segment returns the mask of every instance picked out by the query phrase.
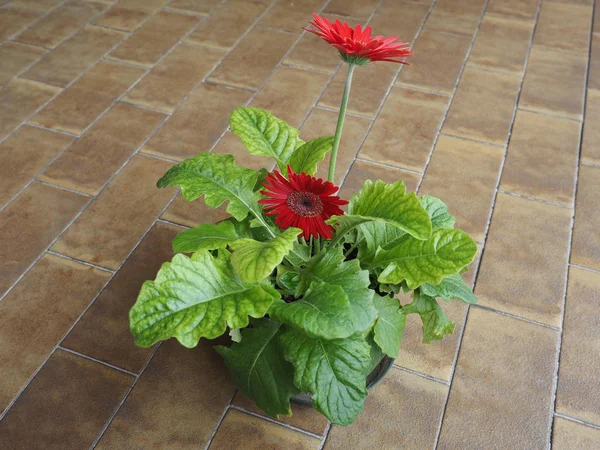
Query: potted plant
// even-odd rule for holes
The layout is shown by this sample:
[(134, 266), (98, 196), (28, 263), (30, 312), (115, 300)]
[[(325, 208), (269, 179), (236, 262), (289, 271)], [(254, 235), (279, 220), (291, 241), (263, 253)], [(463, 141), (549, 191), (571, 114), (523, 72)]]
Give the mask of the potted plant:
[[(401, 58), (412, 56), (405, 43), (394, 43), (396, 37), (370, 37), (371, 27), (355, 28), (314, 15), (313, 32), (335, 47), (349, 68), (335, 135), (304, 142), (296, 129), (265, 111), (247, 107), (234, 110), (230, 118), (231, 130), (240, 137), (250, 153), (275, 159), (278, 167), (271, 173), (238, 167), (230, 155), (202, 153), (171, 168), (158, 182), (158, 188), (179, 187), (184, 198), (190, 202), (204, 196), (204, 202), (213, 209), (228, 201), (227, 212), (232, 216), (216, 224), (202, 224), (179, 234), (173, 241), (174, 258), (162, 266), (154, 281), (146, 281), (130, 314), (131, 330), (138, 345), (146, 347), (173, 336), (185, 347), (195, 347), (201, 338), (214, 339), (228, 331), (234, 341), (230, 347), (216, 346), (239, 389), (270, 416), (291, 415), (290, 401), (309, 402), (335, 424), (350, 425), (363, 408), (368, 387), (379, 381), (397, 356), (407, 314), (418, 314), (423, 322), (423, 342), (439, 340), (454, 330), (454, 323), (447, 318), (437, 300), (459, 299), (470, 304), (477, 300), (460, 275), (476, 255), (476, 243), (465, 232), (454, 228), (455, 220), (440, 199), (408, 193), (402, 180), (391, 184), (369, 181), (348, 202), (337, 197), (338, 187), (332, 183), (353, 71), (371, 61), (387, 61), (405, 64)], [(328, 181), (314, 178), (317, 166), (331, 152)], [(412, 293), (412, 302), (403, 306), (393, 295), (401, 291)]]

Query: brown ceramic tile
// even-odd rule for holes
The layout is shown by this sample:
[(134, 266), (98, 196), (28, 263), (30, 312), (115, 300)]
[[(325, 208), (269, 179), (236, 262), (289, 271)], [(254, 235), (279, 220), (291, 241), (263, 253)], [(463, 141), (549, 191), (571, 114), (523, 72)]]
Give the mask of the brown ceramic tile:
[[(595, 29), (595, 30), (592, 36), (592, 47), (589, 60), (588, 88), (600, 89), (600, 24)], [(597, 14), (593, 17), (600, 17), (600, 14)], [(599, 23), (600, 23), (600, 19), (596, 19)]]
[(483, 241), (495, 194), (495, 189), (504, 152), (502, 148), (446, 136), (440, 136), (418, 193), (439, 197), (446, 203), (450, 211), (457, 219), (457, 227), (468, 233), (478, 242)]
[(163, 11), (158, 13), (137, 30), (130, 38), (110, 53), (110, 58), (116, 59), (121, 61), (149, 67), (156, 63), (163, 55), (189, 32), (198, 22), (198, 18), (192, 16)]
[(507, 18), (512, 18), (524, 20), (534, 20), (535, 18), (538, 6), (539, 0), (490, 0), (485, 14), (492, 14)]
[(106, 422), (118, 407), (119, 403), (134, 380), (132, 376), (58, 349), (53, 355), (0, 423), (0, 434), (9, 448), (38, 449), (70, 449), (87, 448), (92, 444)]
[(567, 260), (572, 210), (504, 194), (498, 194), (484, 254), (479, 272), (476, 293), (482, 305), (487, 306), (522, 317), (555, 326), (560, 326), (566, 274), (565, 267)]
[(5, 409), (42, 363), (107, 281), (111, 274), (46, 253), (6, 297), (0, 303), (0, 338), (2, 342), (0, 353), (3, 363), (0, 367), (0, 411)]
[(88, 26), (63, 43), (23, 74), (22, 78), (29, 79), (49, 84), (65, 87), (84, 71), (124, 38), (125, 34), (121, 32), (93, 26)]
[(135, 345), (130, 331), (128, 312), (135, 302), (144, 281), (154, 279), (162, 264), (173, 257), (171, 240), (184, 229), (157, 222), (130, 257), (63, 342), (63, 346), (134, 372), (139, 372), (151, 353), (152, 348), (142, 348)]
[[(234, 387), (220, 356), (212, 348), (213, 342), (203, 339), (195, 349), (186, 349), (172, 338), (162, 345), (146, 369), (133, 390), (109, 427), (96, 448), (100, 449), (153, 448), (181, 450), (203, 448), (208, 441), (234, 391)], [(243, 443), (252, 436), (244, 435)]]
[(43, 55), (46, 53), (46, 50), (41, 48), (25, 45), (14, 42), (7, 42), (0, 46), (0, 60), (2, 61), (2, 65), (0, 65), (0, 86), (1, 86), (10, 80), (36, 61)]
[(474, 448), (546, 448), (553, 390), (553, 379), (558, 332), (550, 329), (477, 308), (471, 308), (443, 422), (439, 445), (439, 449)]
[(30, 10), (39, 12), (44, 13), (57, 6), (63, 1), (61, 0), (15, 0), (10, 3), (10, 6), (14, 8)]
[(0, 140), (4, 138), (45, 103), (60, 91), (59, 88), (19, 79), (13, 79), (0, 90)]
[(242, 441), (244, 449), (252, 450), (277, 449), (295, 449), (300, 450), (319, 449), (321, 443), (319, 439), (265, 420), (256, 417), (235, 409), (229, 409), (210, 445), (211, 450), (228, 450), (238, 447)]
[(134, 157), (93, 202), (87, 210), (78, 218), (51, 248), (57, 252), (106, 267), (116, 269), (133, 248), (174, 194), (173, 190), (156, 188), (156, 182), (169, 168), (170, 164), (164, 161), (139, 155)]
[(595, 424), (600, 424), (600, 406), (596, 400), (600, 394), (600, 387), (597, 382), (596, 374), (600, 367), (600, 334), (597, 324), (600, 317), (598, 306), (600, 299), (600, 274), (577, 268), (571, 267), (569, 277), (560, 360), (560, 365), (556, 403), (557, 412)]
[(452, 93), (464, 61), (466, 54), (471, 42), (470, 38), (463, 36), (450, 35), (442, 33), (423, 31), (420, 35), (414, 47), (415, 56), (410, 59), (411, 65), (402, 68), (396, 83), (448, 94)]
[(160, 8), (167, 3), (167, 0), (120, 0), (93, 23), (99, 25), (128, 31), (132, 31), (137, 28)]
[(180, 159), (189, 158), (199, 153), (209, 151), (220, 136), (227, 129), (229, 116), (232, 110), (245, 105), (251, 96), (250, 92), (235, 89), (219, 85), (201, 84), (150, 141), (143, 148), (144, 152)]
[(379, 0), (332, 0), (323, 11), (332, 15), (351, 16), (366, 19), (373, 13), (379, 4)]
[(345, 427), (333, 425), (324, 448), (328, 450), (368, 448), (377, 449), (408, 448), (413, 449), (434, 448), (436, 435), (443, 411), (443, 407), (446, 396), (447, 386), (392, 367), (385, 378), (374, 388), (370, 391), (365, 403), (365, 408), (352, 425)]
[(522, 75), (524, 68), (525, 60), (529, 50), (529, 44), (533, 29), (533, 23), (512, 19), (507, 19), (490, 15), (485, 15), (468, 60), (470, 66), (511, 73), (517, 75)]
[[(346, 116), (344, 129), (339, 149), (335, 178), (335, 183), (339, 185), (343, 181), (344, 177), (356, 155), (371, 123), (370, 120), (354, 116)], [(333, 136), (335, 132), (338, 114), (337, 112), (314, 108), (301, 129), (301, 137), (307, 141), (323, 136)], [(316, 176), (327, 179), (330, 154), (327, 154), (325, 160), (318, 165), (318, 170)]]
[(449, 101), (449, 97), (394, 87), (387, 98), (360, 152), (360, 157), (374, 161), (422, 172), (431, 152), (434, 140), (440, 127)]
[(336, 51), (328, 44), (313, 34), (309, 33), (305, 33), (287, 56), (283, 63), (302, 67), (330, 72), (332, 72), (338, 67), (340, 60), (336, 58)]
[(0, 17), (0, 42), (7, 39), (32, 23), (40, 16), (34, 12), (15, 9), (3, 8)]
[(202, 223), (215, 223), (228, 217), (226, 210), (226, 205), (221, 205), (219, 208), (213, 209), (207, 206), (202, 199), (197, 199), (191, 202), (187, 202), (180, 194), (175, 199), (165, 211), (161, 217), (162, 219), (166, 220), (189, 227), (196, 227)]
[(434, 7), (424, 27), (425, 30), (438, 31), (460, 34), (467, 36), (472, 36), (475, 32), (481, 16), (485, 2), (484, 0), (439, 0)]
[(109, 6), (98, 1), (71, 0), (55, 9), (26, 30), (18, 35), (15, 39), (20, 42), (52, 48), (57, 47), (61, 42), (69, 37), (86, 24), (91, 19), (106, 9)]
[(206, 20), (201, 23), (198, 27), (186, 40), (186, 42), (229, 50), (267, 8), (269, 4), (260, 0), (227, 0), (214, 10)]
[(164, 119), (165, 115), (123, 104), (116, 104), (103, 116), (76, 142), (44, 171), (38, 179), (90, 194), (95, 195), (110, 178), (127, 160)]
[(518, 77), (478, 70), (468, 67), (464, 70), (442, 131), (446, 133), (501, 145), (506, 142), (514, 110), (515, 102), (520, 82)]
[(261, 26), (279, 29), (300, 34), (303, 26), (308, 26), (308, 22), (312, 20), (312, 14), (320, 11), (327, 1), (322, 0), (279, 0), (261, 20), (257, 25)]
[[(532, 110), (582, 120), (582, 115), (586, 64), (586, 57), (582, 55), (549, 51), (534, 45), (531, 51), (519, 103), (519, 107)], [(560, 61), (561, 71), (555, 70)]]
[(235, 161), (238, 166), (257, 170), (264, 168), (270, 170), (276, 165), (273, 159), (267, 157), (249, 154), (248, 151), (238, 136), (229, 131), (227, 131), (221, 140), (216, 145), (212, 152), (216, 154), (229, 154), (234, 156)]
[(410, 4), (399, 2), (395, 0), (383, 0), (369, 24), (372, 26), (374, 35), (399, 36), (399, 40), (403, 42), (412, 42), (418, 30), (426, 16), (429, 10), (429, 5), (423, 4)]
[(0, 144), (0, 206), (2, 206), (15, 195), (43, 168), (67, 146), (73, 139), (69, 136), (28, 126), (23, 126), (11, 136)]
[[(561, 50), (588, 54), (589, 48), (590, 29), (593, 10), (593, 5), (586, 5), (566, 4), (546, 1), (542, 3), (541, 9), (536, 29), (534, 40), (534, 44), (541, 47), (552, 50)], [(568, 35), (568, 39), (564, 38)]]
[(3, 275), (0, 279), (0, 296), (5, 292), (40, 254), (62, 231), (87, 203), (89, 199), (83, 196), (37, 183), (33, 183), (29, 186), (0, 213), (0, 229), (5, 243), (0, 247), (0, 270)]
[(583, 425), (576, 422), (565, 419), (555, 416), (554, 421), (552, 439), (552, 448), (555, 450), (570, 450), (575, 449), (596, 450), (600, 450), (600, 430)]
[(88, 72), (59, 95), (32, 118), (31, 122), (46, 127), (78, 134), (82, 132), (140, 77), (144, 73), (143, 69), (107, 62), (101, 61)]
[[(277, 31), (255, 28), (246, 35), (216, 69), (209, 79), (218, 82), (234, 86), (251, 89), (258, 89), (296, 40), (297, 36)], [(258, 59), (257, 55), (262, 55)]]
[[(311, 432), (319, 435), (323, 435), (329, 422), (327, 418), (313, 408), (308, 406), (301, 406), (291, 403), (292, 413), (292, 417), (280, 416), (279, 421)], [(265, 413), (256, 406), (253, 402), (238, 391), (233, 399), (232, 404), (240, 407), (246, 410), (265, 416)]]
[(372, 181), (381, 180), (387, 183), (393, 183), (399, 181), (403, 181), (406, 186), (408, 192), (414, 192), (416, 189), (421, 176), (412, 172), (408, 172), (398, 169), (374, 164), (364, 161), (355, 161), (351, 168), (343, 185), (340, 191), (340, 196), (345, 199), (349, 199), (354, 193), (358, 193), (367, 179)]
[(172, 9), (191, 14), (195, 14), (202, 15), (210, 13), (222, 0), (173, 0), (169, 2), (169, 8)]
[(573, 234), (573, 238), (571, 260), (572, 263), (598, 270), (600, 270), (600, 235), (598, 232), (597, 222), (599, 211), (598, 193), (600, 192), (600, 168), (581, 165), (580, 165)]
[(600, 91), (591, 89), (587, 89), (587, 96), (585, 118), (585, 123), (583, 133), (581, 156), (581, 161), (600, 165)]
[(573, 204), (575, 185), (575, 178), (579, 148), (579, 141), (581, 125), (577, 122), (518, 110), (512, 132), (511, 139), (500, 185), (501, 189), (553, 202), (569, 205)]
[(309, 113), (321, 94), (330, 78), (329, 74), (316, 73), (289, 67), (279, 66), (261, 90), (251, 102), (251, 106), (267, 110), (279, 118), (284, 120), (294, 127), (299, 127)]
[(178, 46), (145, 77), (124, 97), (125, 101), (155, 109), (169, 112), (173, 112), (185, 97), (223, 57), (224, 51), (185, 45)]

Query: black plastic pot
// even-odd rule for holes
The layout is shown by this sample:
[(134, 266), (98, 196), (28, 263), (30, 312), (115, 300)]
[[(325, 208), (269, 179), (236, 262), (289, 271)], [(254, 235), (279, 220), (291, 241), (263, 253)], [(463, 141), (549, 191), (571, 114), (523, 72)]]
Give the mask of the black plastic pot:
[[(380, 382), (391, 368), (395, 360), (385, 355), (384, 357), (371, 373), (367, 377), (367, 390), (370, 390)], [(308, 406), (312, 406), (312, 395), (309, 393), (300, 393), (291, 397), (291, 402), (299, 405)]]

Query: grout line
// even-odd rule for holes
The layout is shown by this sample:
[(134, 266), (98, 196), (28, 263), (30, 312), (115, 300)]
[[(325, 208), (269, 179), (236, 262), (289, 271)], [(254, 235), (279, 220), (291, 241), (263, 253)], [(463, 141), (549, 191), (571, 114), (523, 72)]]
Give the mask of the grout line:
[(302, 34), (302, 32), (293, 32), (285, 30), (280, 28), (263, 26), (259, 25), (255, 25), (254, 29), (259, 29), (264, 30), (273, 31), (285, 34), (298, 36)]
[(474, 308), (496, 313), (505, 316), (525, 322), (535, 325), (554, 330), (555, 331), (560, 331), (561, 329), (560, 327), (551, 325), (531, 319), (526, 318), (510, 313), (493, 308), (488, 306), (477, 304), (471, 304), (470, 306)]
[(98, 359), (92, 357), (60, 345), (56, 348), (63, 351), (64, 351), (88, 360), (124, 373), (132, 376), (136, 378), (139, 376), (135, 373), (120, 367)]
[(439, 135), (449, 137), (475, 143), (497, 148), (504, 149), (506, 145), (496, 144), (492, 143), (475, 139), (444, 132), (440, 132)]
[(68, 256), (52, 250), (48, 250), (44, 253), (51, 255), (64, 259), (69, 260), (78, 264), (87, 266), (106, 272), (115, 274), (114, 270), (103, 267), (92, 263), (75, 258)]
[(535, 114), (551, 117), (559, 119), (567, 120), (579, 123), (583, 123), (583, 120), (570, 117), (566, 116), (562, 116), (557, 114), (555, 114), (524, 108), (519, 106), (517, 111), (522, 111)]
[(161, 155), (154, 154), (141, 151), (140, 150), (137, 154), (142, 155), (147, 157), (156, 159), (175, 164), (178, 164), (182, 162), (181, 160), (177, 160), (172, 158), (165, 157)]
[(254, 94), (258, 93), (260, 89), (253, 89), (241, 86), (236, 86), (213, 80), (209, 80), (205, 79), (204, 84), (205, 84), (228, 87), (228, 88), (240, 90), (250, 92)]
[(448, 386), (449, 386), (449, 382), (429, 375), (409, 368), (394, 363), (393, 366), (395, 368), (425, 379), (442, 384)]
[(47, 185), (48, 186), (58, 189), (76, 194), (82, 196), (91, 198), (94, 196), (93, 195), (86, 193), (70, 188), (65, 187), (52, 183), (34, 178), (33, 181), (39, 184)]
[(397, 166), (395, 166), (391, 164), (360, 157), (356, 157), (355, 156), (354, 161), (363, 162), (375, 165), (393, 169), (414, 174), (420, 176), (424, 175), (422, 173), (414, 170), (403, 167)]
[(502, 189), (498, 189), (497, 192), (499, 193), (508, 195), (529, 200), (565, 209), (572, 209), (575, 207), (555, 202), (545, 200), (535, 197), (527, 195), (514, 192), (508, 191)]
[(332, 425), (332, 424), (329, 420), (322, 438), (321, 444), (318, 449), (319, 450), (323, 450), (324, 447), (327, 441)]
[(450, 93), (441, 92), (423, 88), (407, 84), (402, 83), (396, 80), (393, 84), (393, 87), (414, 91), (425, 93), (442, 97), (451, 97)]
[[(374, 118), (369, 116), (364, 115), (357, 113), (350, 112), (346, 112), (346, 116), (351, 116), (361, 118), (370, 121), (374, 121)], [(332, 108), (324, 105), (316, 105), (314, 108), (333, 112), (338, 113), (339, 109)], [(330, 81), (327, 85), (327, 88), (333, 79), (333, 76)], [(320, 102), (320, 97), (319, 100)]]
[[(565, 279), (562, 303), (561, 322), (561, 331), (558, 336), (556, 351), (555, 368), (553, 376), (553, 388), (551, 404), (551, 411), (555, 412), (556, 408), (556, 399), (558, 387), (558, 380), (564, 330), (564, 326), (567, 298), (568, 287), (570, 280), (570, 269), (569, 271), (573, 242), (573, 236), (575, 221), (575, 208), (579, 186), (579, 177), (581, 156), (584, 131), (586, 125), (585, 122), (581, 125), (579, 137), (577, 163), (575, 173), (575, 189), (573, 201), (574, 207), (573, 214), (571, 218), (568, 243), (569, 242), (565, 271)], [(590, 22), (588, 49), (585, 76), (585, 80), (582, 92), (583, 114), (584, 119), (587, 107), (587, 87), (589, 82), (592, 52), (593, 30), (595, 11), (595, 1), (592, 6)], [(548, 450), (551, 450), (553, 435), (553, 417), (550, 415), (548, 427)]]
[(26, 122), (25, 122), (21, 125), (24, 126), (32, 127), (59, 134), (73, 137), (78, 139), (79, 135), (63, 130), (59, 130), (51, 128), (46, 127), (38, 124)]
[(310, 67), (302, 66), (284, 61), (280, 64), (283, 66), (292, 68), (302, 70), (309, 72), (327, 74), (332, 74), (333, 71), (330, 71), (322, 69), (317, 69)]
[(117, 102), (118, 103), (145, 110), (152, 112), (161, 114), (166, 115), (170, 115), (171, 113), (170, 111), (151, 108), (147, 106), (140, 104), (138, 104), (122, 99)]
[(581, 160), (580, 165), (588, 166), (591, 167), (600, 168), (600, 164), (595, 163), (591, 163), (583, 161), (582, 162)]
[(204, 448), (204, 450), (208, 450), (219, 428), (227, 413), (231, 407), (231, 403), (235, 395), (238, 391), (237, 389), (238, 388), (234, 389), (229, 399), (229, 401), (227, 405), (224, 409), (222, 414), (217, 422), (217, 423), (212, 432)]
[(190, 229), (193, 228), (182, 224), (176, 223), (165, 219), (159, 218), (158, 218), (156, 222), (159, 223), (163, 223), (169, 225), (184, 228), (186, 229)]
[(571, 267), (573, 267), (582, 270), (588, 271), (594, 273), (600, 274), (600, 270), (594, 269), (576, 264), (572, 263), (567, 264)]
[(554, 416), (570, 421), (589, 427), (595, 429), (600, 430), (600, 425), (597, 425), (571, 416), (556, 412), (554, 412)]

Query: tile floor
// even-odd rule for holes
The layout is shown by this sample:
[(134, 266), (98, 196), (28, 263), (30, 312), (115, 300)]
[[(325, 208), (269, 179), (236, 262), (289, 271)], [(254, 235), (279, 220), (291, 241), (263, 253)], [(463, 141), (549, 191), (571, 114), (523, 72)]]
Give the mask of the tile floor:
[[(600, 129), (600, 12), (595, 17), (592, 0), (0, 0), (0, 287), (0, 449), (413, 449), (546, 449), (600, 449)], [(247, 154), (237, 138), (226, 130), (230, 110), (246, 104), (266, 108), (300, 128), (304, 139), (333, 133), (345, 73), (332, 48), (300, 29), (315, 11), (373, 25), (378, 34), (396, 34), (412, 42), (417, 54), (411, 66), (377, 63), (357, 71), (340, 158), (344, 168), (337, 173), (343, 195), (350, 195), (365, 179), (404, 180), (410, 189), (442, 197), (458, 217), (458, 225), (476, 237), (481, 251), (467, 276), (481, 302), (469, 308), (459, 303), (447, 304), (447, 314), (457, 322), (456, 334), (440, 343), (421, 345), (418, 321), (409, 319), (400, 356), (388, 377), (369, 395), (364, 412), (351, 428), (332, 426), (312, 409), (296, 408), (294, 416), (281, 422), (266, 418), (236, 390), (208, 341), (189, 351), (171, 341), (147, 350), (133, 346), (126, 317), (140, 286), (171, 256), (170, 241), (183, 228), (225, 217), (223, 210), (209, 210), (199, 201), (188, 205), (172, 190), (156, 190), (155, 181), (174, 163), (202, 151), (234, 154), (240, 164), (255, 168), (269, 163)]]

